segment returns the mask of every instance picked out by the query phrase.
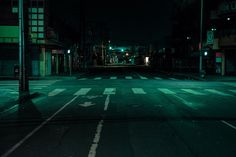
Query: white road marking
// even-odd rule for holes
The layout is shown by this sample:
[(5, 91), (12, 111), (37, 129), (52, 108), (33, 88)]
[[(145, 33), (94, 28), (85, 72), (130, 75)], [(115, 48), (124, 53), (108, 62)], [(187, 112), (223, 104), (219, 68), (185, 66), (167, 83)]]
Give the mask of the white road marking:
[(146, 94), (146, 92), (141, 88), (132, 88), (133, 93), (136, 94)]
[(0, 116), (2, 117), (8, 115), (17, 111), (18, 109), (18, 104), (17, 104), (13, 106), (8, 109), (7, 109), (2, 112), (0, 112)]
[(118, 78), (116, 77), (110, 77), (111, 80), (116, 80)]
[(171, 80), (175, 80), (173, 81), (179, 80), (174, 78), (169, 78)]
[(200, 93), (202, 92), (195, 91), (191, 89), (180, 89), (188, 93), (195, 95), (207, 95), (204, 93)]
[(236, 93), (236, 90), (230, 90), (231, 92)]
[(176, 93), (168, 89), (164, 88), (158, 88), (159, 91), (165, 94), (168, 94), (175, 95)]
[(205, 89), (205, 91), (215, 94), (223, 96), (232, 96), (232, 95), (221, 92), (214, 89)]
[(100, 140), (102, 130), (104, 121), (102, 120), (100, 120), (97, 126), (96, 132), (93, 140), (93, 143), (90, 148), (89, 152), (88, 157), (95, 157), (96, 155), (97, 148)]
[(107, 95), (107, 97), (105, 101), (104, 110), (105, 111), (107, 111), (109, 103), (110, 103), (110, 95)]
[(98, 77), (94, 78), (94, 80), (101, 80), (103, 78), (101, 77)]
[(158, 77), (154, 77), (154, 79), (158, 80), (162, 80), (162, 78)]
[(43, 122), (32, 131), (21, 140), (18, 142), (5, 153), (0, 157), (8, 157), (10, 155), (18, 148), (24, 143), (32, 136), (37, 132), (45, 125), (50, 121), (63, 110), (69, 105), (76, 100), (79, 96), (76, 96), (63, 106), (56, 112), (51, 116)]
[(66, 90), (64, 89), (56, 89), (52, 91), (47, 95), (50, 97), (55, 96), (59, 94), (64, 91)]
[(105, 88), (104, 93), (103, 91), (103, 95), (112, 95), (116, 94), (116, 88)]
[(87, 95), (87, 93), (92, 89), (90, 88), (82, 88), (73, 95), (76, 95), (78, 96), (83, 95)]
[(141, 76), (139, 77), (143, 80), (147, 80), (149, 78)]
[(130, 76), (126, 76), (125, 79), (132, 80), (130, 79), (134, 79)]
[(191, 108), (195, 110), (197, 109), (192, 102), (189, 102), (183, 98), (176, 95), (172, 95), (181, 101), (182, 103)]
[(91, 102), (84, 102), (83, 104), (79, 104), (79, 106), (86, 107), (95, 106), (93, 105), (96, 105)]
[(35, 90), (39, 90), (44, 89), (40, 87), (36, 87), (32, 89)]
[(87, 78), (81, 78), (78, 80), (87, 80)]
[(236, 130), (236, 126), (233, 125), (223, 120), (221, 120), (221, 122), (235, 130)]

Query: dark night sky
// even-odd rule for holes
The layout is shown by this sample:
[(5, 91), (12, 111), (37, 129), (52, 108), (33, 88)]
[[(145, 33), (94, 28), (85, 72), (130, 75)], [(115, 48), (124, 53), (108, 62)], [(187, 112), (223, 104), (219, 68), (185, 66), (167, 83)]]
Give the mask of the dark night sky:
[[(97, 21), (101, 21), (107, 23), (112, 35), (112, 39), (117, 40), (140, 41), (154, 41), (163, 39), (163, 37), (170, 35), (171, 31), (171, 22), (172, 0), (165, 0), (161, 1), (155, 0), (139, 0), (135, 1), (121, 0), (112, 0), (108, 1), (102, 0), (97, 1), (93, 0), (86, 0), (86, 8), (85, 6), (87, 20)], [(59, 1), (53, 0), (53, 9), (56, 14), (61, 18), (66, 20), (66, 22), (76, 28), (79, 24), (79, 5), (78, 0), (73, 0)]]

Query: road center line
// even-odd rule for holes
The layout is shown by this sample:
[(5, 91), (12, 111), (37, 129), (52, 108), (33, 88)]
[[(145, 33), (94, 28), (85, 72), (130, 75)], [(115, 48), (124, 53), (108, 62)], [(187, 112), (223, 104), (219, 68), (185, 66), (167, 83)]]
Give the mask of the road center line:
[(236, 126), (233, 125), (223, 120), (221, 120), (222, 123), (230, 127), (235, 130), (236, 130)]
[(2, 155), (0, 156), (3, 157), (8, 157), (10, 155), (27, 140), (37, 132), (45, 125), (50, 121), (58, 114), (63, 110), (69, 105), (76, 100), (79, 96), (77, 96), (75, 97), (68, 102), (63, 106), (56, 112), (51, 116), (43, 122), (33, 130), (21, 140), (12, 147), (5, 153)]
[(110, 95), (107, 95), (107, 97), (105, 101), (104, 111), (107, 111), (109, 103), (110, 103)]

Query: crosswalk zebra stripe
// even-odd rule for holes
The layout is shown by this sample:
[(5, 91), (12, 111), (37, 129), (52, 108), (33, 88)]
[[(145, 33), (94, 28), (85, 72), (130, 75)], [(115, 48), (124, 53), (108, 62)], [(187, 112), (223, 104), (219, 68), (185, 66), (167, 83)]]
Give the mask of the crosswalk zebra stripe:
[(158, 80), (162, 80), (162, 78), (158, 77), (154, 77), (154, 79)]
[(233, 93), (236, 93), (236, 90), (229, 90)]
[(116, 88), (105, 88), (104, 93), (103, 91), (103, 95), (112, 95), (116, 94)]
[(149, 78), (141, 76), (139, 77), (143, 80), (147, 80)]
[(94, 80), (101, 80), (103, 78), (101, 77), (98, 77), (94, 78)]
[(87, 95), (87, 93), (92, 89), (90, 88), (81, 88), (81, 89), (74, 94), (74, 95), (78, 96), (83, 95)]
[(210, 93), (219, 95), (224, 96), (232, 96), (232, 95), (218, 91), (214, 89), (205, 89), (205, 91), (210, 92)]
[(176, 94), (176, 93), (168, 89), (164, 88), (158, 88), (159, 91), (165, 94), (169, 94), (173, 95)]
[(116, 77), (110, 77), (111, 80), (116, 80), (118, 78)]
[(55, 96), (59, 94), (64, 91), (66, 90), (64, 89), (56, 89), (52, 91), (47, 95), (50, 97)]
[(87, 80), (87, 78), (81, 78), (78, 80)]
[(134, 79), (130, 76), (126, 76), (125, 79), (132, 80), (130, 79)]
[(173, 78), (169, 78), (169, 79), (175, 81), (179, 79)]
[(195, 91), (191, 89), (181, 89), (181, 90), (191, 94), (198, 95), (207, 95), (204, 93), (200, 93), (202, 92)]
[(133, 93), (136, 94), (146, 94), (146, 92), (141, 88), (132, 88)]

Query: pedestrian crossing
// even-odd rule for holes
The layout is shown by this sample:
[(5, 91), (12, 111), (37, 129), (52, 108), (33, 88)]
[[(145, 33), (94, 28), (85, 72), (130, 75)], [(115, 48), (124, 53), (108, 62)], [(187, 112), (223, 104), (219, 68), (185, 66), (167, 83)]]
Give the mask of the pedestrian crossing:
[[(113, 88), (106, 88), (102, 89), (94, 88), (81, 88), (76, 91), (75, 90), (73, 95), (78, 96), (83, 96), (96, 93), (98, 95), (115, 95), (119, 92), (120, 93), (133, 94), (138, 95), (155, 94), (174, 95), (186, 94), (190, 95), (199, 96), (203, 96), (212, 95), (216, 96), (235, 97), (236, 95), (236, 90), (225, 90), (223, 91), (219, 89), (189, 89), (185, 88), (181, 89), (177, 89), (159, 88), (151, 88), (153, 89), (146, 88), (148, 89), (142, 88), (128, 88), (124, 90), (125, 89)], [(66, 89), (55, 89), (48, 93), (49, 98), (50, 97), (56, 96), (62, 94), (68, 90)], [(71, 93), (71, 88), (70, 91)]]
[(148, 76), (118, 76), (120, 77), (116, 76), (106, 77), (107, 76), (101, 77), (91, 77), (90, 76), (86, 77), (79, 78), (77, 79), (81, 81), (92, 80), (96, 80), (94, 81), (103, 80), (108, 80), (106, 79), (113, 80), (121, 79), (128, 80), (133, 80), (137, 79), (144, 80), (160, 80), (158, 81), (165, 80), (177, 81), (182, 79), (172, 78), (156, 77), (151, 76), (147, 77)]

